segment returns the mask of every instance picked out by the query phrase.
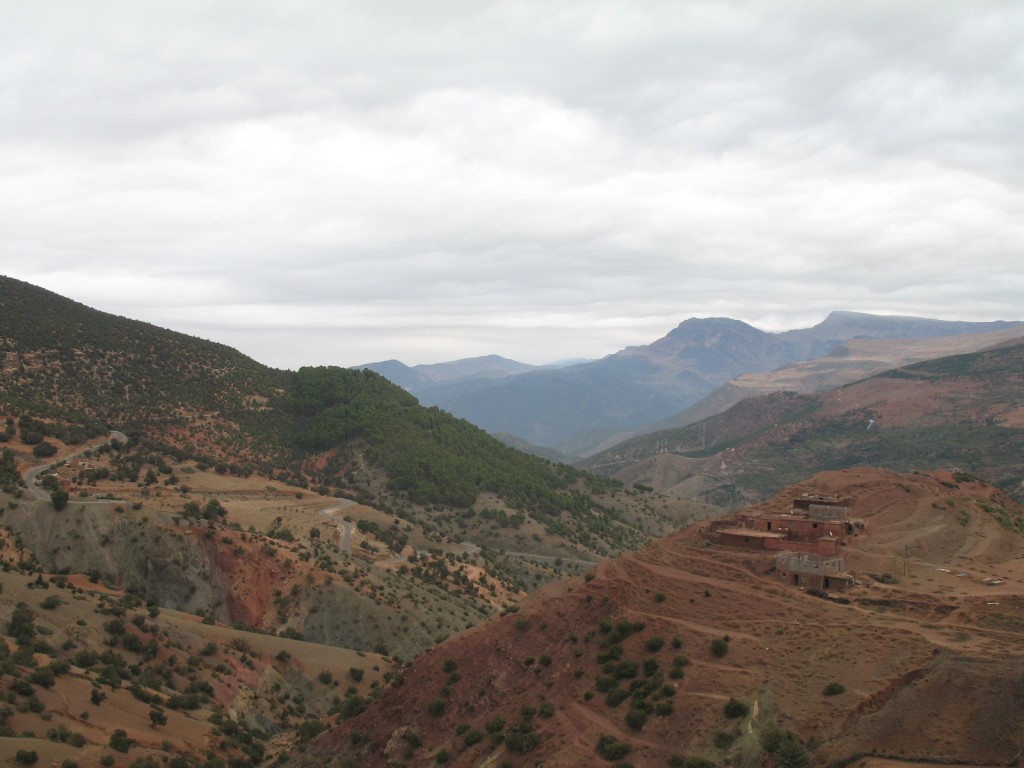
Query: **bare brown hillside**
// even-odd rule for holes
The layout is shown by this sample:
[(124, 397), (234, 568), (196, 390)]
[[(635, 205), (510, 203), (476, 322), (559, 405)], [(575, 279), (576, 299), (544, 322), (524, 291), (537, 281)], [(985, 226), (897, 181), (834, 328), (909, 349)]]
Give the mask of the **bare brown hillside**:
[(1024, 440), (1024, 344), (1013, 342), (976, 353), (946, 357), (895, 369), (813, 396), (784, 391), (742, 401), (723, 413), (680, 429), (665, 430), (623, 443), (589, 460), (589, 468), (675, 496), (724, 505), (756, 502), (816, 471), (857, 466), (880, 466), (902, 471), (941, 467), (971, 471), (1022, 499)]
[(1015, 326), (1004, 330), (957, 336), (896, 339), (856, 338), (844, 343), (829, 354), (784, 366), (774, 371), (742, 374), (703, 400), (674, 417), (654, 426), (658, 429), (680, 427), (720, 413), (744, 399), (785, 391), (803, 394), (815, 394), (863, 379), (883, 371), (931, 359), (979, 351), (1003, 343), (1017, 341), (1024, 335), (1024, 326)]
[(298, 761), (303, 765), (368, 766), (429, 765), (441, 760), (455, 766), (610, 765), (621, 759), (635, 766), (683, 765), (698, 757), (720, 765), (761, 765), (764, 741), (789, 730), (816, 763), (870, 756), (896, 762), (931, 761), (991, 765), (1009, 763), (1021, 748), (1024, 656), (1024, 538), (1007, 530), (1024, 512), (1010, 497), (965, 475), (897, 473), (865, 468), (820, 474), (747, 512), (784, 511), (804, 492), (850, 498), (848, 516), (858, 524), (839, 551), (856, 585), (833, 600), (791, 585), (774, 572), (775, 554), (708, 544), (698, 525), (683, 530), (641, 551), (599, 564), (591, 575), (554, 584), (528, 598), (519, 611), (491, 621), (422, 654), (372, 708), (320, 738)]

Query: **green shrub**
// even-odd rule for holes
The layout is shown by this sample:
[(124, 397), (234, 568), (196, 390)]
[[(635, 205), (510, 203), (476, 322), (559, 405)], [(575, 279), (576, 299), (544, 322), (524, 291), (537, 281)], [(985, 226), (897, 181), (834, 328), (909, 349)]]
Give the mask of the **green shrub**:
[(598, 693), (606, 693), (618, 684), (615, 679), (609, 675), (602, 675), (594, 681), (594, 688), (596, 688)]
[(38, 756), (36, 752), (37, 751), (20, 749), (16, 752), (15, 759), (18, 764), (25, 765), (30, 765), (35, 764), (38, 760)]
[(626, 690), (616, 687), (608, 691), (606, 698), (606, 704), (610, 707), (615, 707), (627, 698), (629, 698), (629, 694)]
[(33, 456), (37, 458), (47, 458), (53, 456), (57, 453), (57, 448), (54, 444), (43, 441), (36, 444), (32, 450)]
[(129, 738), (126, 731), (122, 729), (117, 729), (111, 736), (109, 742), (109, 746), (116, 751), (126, 753), (135, 741)]
[(699, 757), (685, 757), (676, 755), (669, 758), (668, 765), (674, 768), (718, 768), (713, 762), (705, 758)]
[(841, 694), (845, 692), (845, 687), (841, 684), (837, 682), (830, 682), (824, 689), (823, 694), (826, 696), (833, 696)]
[(508, 734), (505, 739), (505, 745), (511, 750), (523, 754), (532, 750), (539, 744), (540, 738), (539, 734), (535, 731), (523, 732), (519, 730)]
[(711, 641), (711, 653), (717, 658), (722, 658), (729, 652), (729, 644), (727, 640), (723, 638), (717, 638)]
[(728, 702), (724, 706), (724, 713), (727, 718), (737, 718), (742, 717), (748, 714), (749, 710), (748, 706), (742, 702), (734, 698), (730, 698)]
[(716, 748), (723, 749), (729, 748), (733, 743), (735, 739), (735, 735), (724, 731), (715, 732), (713, 743)]
[(645, 648), (650, 652), (654, 653), (660, 650), (665, 645), (665, 640), (659, 636), (654, 636), (647, 639), (645, 643)]
[(428, 713), (438, 718), (444, 711), (444, 701), (439, 698), (434, 698), (429, 701), (427, 707)]
[(620, 759), (630, 753), (633, 746), (626, 742), (620, 742), (612, 736), (606, 735), (602, 735), (599, 739), (596, 749), (599, 755), (605, 759), (611, 761)]
[(29, 676), (29, 679), (32, 684), (39, 685), (45, 688), (51, 688), (55, 682), (55, 676), (52, 670), (45, 668), (40, 668), (32, 671)]
[(646, 722), (647, 718), (647, 714), (644, 710), (634, 707), (628, 711), (625, 718), (627, 725), (635, 730), (640, 730)]
[(808, 750), (790, 733), (788, 738), (784, 739), (780, 746), (772, 754), (772, 758), (777, 768), (809, 768), (811, 764)]
[(618, 666), (616, 670), (616, 677), (623, 679), (631, 679), (636, 677), (638, 673), (638, 666), (636, 662), (632, 661), (623, 661)]

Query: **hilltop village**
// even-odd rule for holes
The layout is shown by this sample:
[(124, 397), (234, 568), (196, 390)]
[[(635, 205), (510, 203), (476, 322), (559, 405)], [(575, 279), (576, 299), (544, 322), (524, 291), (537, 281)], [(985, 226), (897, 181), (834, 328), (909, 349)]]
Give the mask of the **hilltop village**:
[(750, 512), (725, 520), (714, 521), (701, 529), (704, 545), (777, 552), (772, 569), (783, 581), (809, 589), (844, 591), (854, 584), (853, 576), (845, 572), (843, 558), (839, 553), (848, 538), (865, 527), (863, 520), (851, 520), (848, 515), (850, 499), (807, 494), (793, 500), (792, 509), (787, 512)]

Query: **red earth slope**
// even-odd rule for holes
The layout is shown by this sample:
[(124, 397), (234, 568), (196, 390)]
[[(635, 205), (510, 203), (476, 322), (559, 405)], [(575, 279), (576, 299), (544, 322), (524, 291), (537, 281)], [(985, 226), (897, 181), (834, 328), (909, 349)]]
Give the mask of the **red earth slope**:
[[(794, 496), (807, 492), (851, 497), (850, 516), (865, 523), (841, 551), (858, 584), (837, 603), (784, 583), (772, 572), (773, 555), (705, 546), (697, 527), (681, 531), (642, 551), (601, 563), (589, 577), (557, 583), (530, 597), (518, 612), (490, 621), (422, 654), (373, 708), (327, 733), (299, 759), (304, 765), (431, 765), (439, 755), (452, 766), (513, 765), (570, 766), (608, 764), (596, 751), (602, 735), (632, 746), (626, 759), (635, 766), (665, 766), (672, 757), (701, 756), (720, 764), (754, 764), (760, 761), (759, 735), (773, 722), (793, 731), (819, 761), (874, 754), (894, 759), (1006, 764), (1021, 749), (1024, 655), (1024, 538), (1000, 526), (1024, 516), (1024, 509), (990, 486), (945, 474), (902, 474), (868, 468), (820, 474), (760, 506), (765, 509), (787, 509)], [(657, 691), (646, 699), (653, 710), (639, 729), (627, 721), (631, 697), (611, 707), (606, 698), (607, 677), (627, 693), (653, 680)], [(730, 720), (723, 711), (730, 697), (745, 703), (749, 714)], [(729, 637), (723, 656), (712, 654), (712, 641)], [(670, 674), (679, 656), (687, 658), (682, 677)], [(844, 687), (837, 696), (823, 693), (831, 682)]]

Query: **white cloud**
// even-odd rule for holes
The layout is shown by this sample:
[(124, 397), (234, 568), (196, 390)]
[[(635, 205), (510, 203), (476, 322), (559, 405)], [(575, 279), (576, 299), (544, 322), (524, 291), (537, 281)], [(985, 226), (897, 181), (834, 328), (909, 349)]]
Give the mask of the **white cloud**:
[(46, 3), (12, 9), (0, 37), (0, 270), (105, 309), (231, 343), (271, 364), (355, 363), (395, 356), (413, 364), (494, 352), (532, 362), (605, 354), (626, 345), (650, 342), (690, 315), (729, 315), (775, 330), (807, 324), (834, 308), (972, 319), (1016, 318), (1020, 311), (1024, 209), (1021, 134), (1024, 129), (1024, 10), (1014, 3), (868, 2), (845, 6), (806, 2), (540, 2), (144, 3), (102, 1), (96, 4)]

